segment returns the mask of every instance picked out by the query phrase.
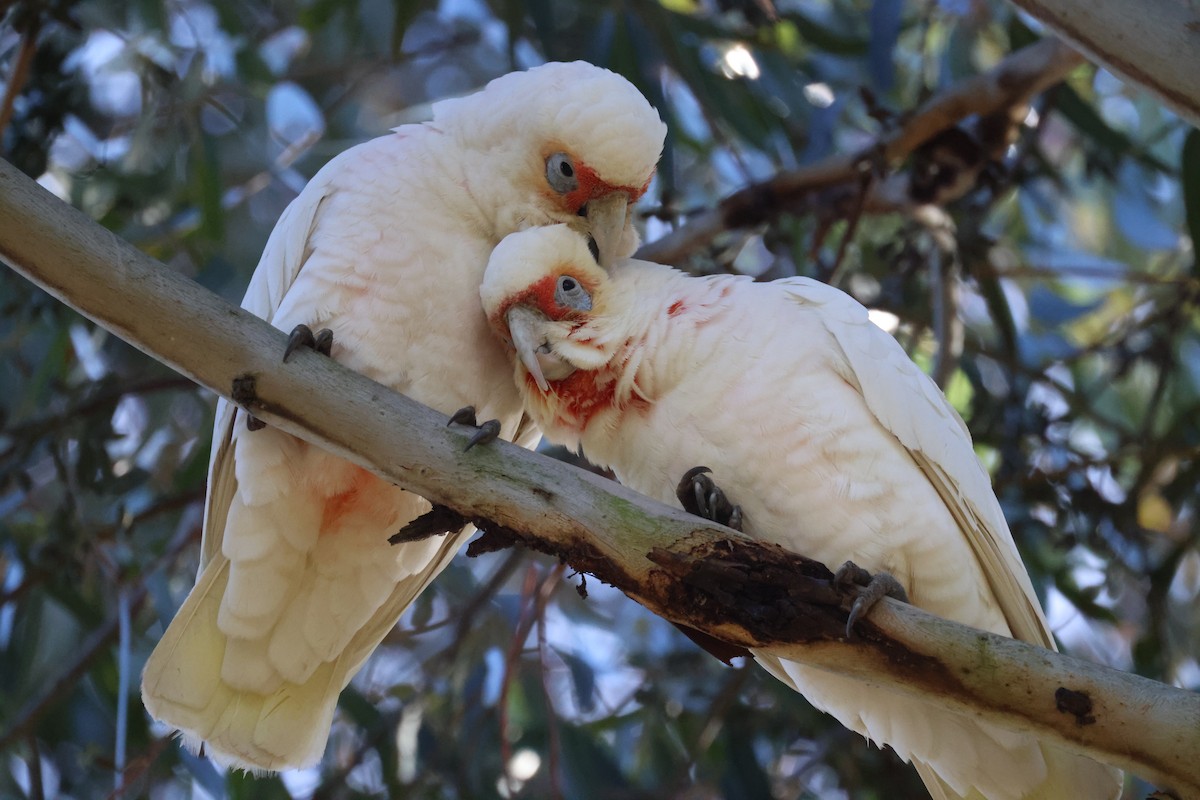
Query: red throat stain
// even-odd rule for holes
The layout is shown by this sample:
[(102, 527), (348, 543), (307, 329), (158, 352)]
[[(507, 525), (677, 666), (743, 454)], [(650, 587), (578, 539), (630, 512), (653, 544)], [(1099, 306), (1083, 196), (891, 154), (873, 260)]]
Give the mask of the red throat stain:
[[(560, 380), (550, 382), (550, 393), (557, 400), (556, 417), (557, 424), (580, 431), (585, 429), (596, 415), (611, 410), (620, 412), (646, 409), (650, 404), (635, 391), (624, 403), (619, 403), (616, 397), (617, 375), (613, 370), (606, 368), (593, 371), (579, 370)], [(533, 379), (527, 375), (526, 379), (533, 397), (540, 394)]]

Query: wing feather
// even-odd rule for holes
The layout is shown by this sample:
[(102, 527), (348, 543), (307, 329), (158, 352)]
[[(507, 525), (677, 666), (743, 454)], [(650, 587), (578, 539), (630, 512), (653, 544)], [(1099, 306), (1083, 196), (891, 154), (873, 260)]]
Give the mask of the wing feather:
[[(320, 211), (329, 189), (328, 182), (319, 183), (320, 175), (285, 210), (269, 238), (242, 302), (242, 308), (272, 323), (275, 312), (300, 273), (312, 251), (309, 242)], [(246, 418), (246, 414), (226, 399), (219, 398), (216, 407), (201, 546), (200, 573), (220, 552), (230, 505), (238, 490), (234, 458), (233, 430), (235, 423)]]
[(841, 350), (842, 358), (833, 365), (836, 372), (860, 392), (873, 416), (907, 449), (953, 515), (979, 561), (1014, 637), (1055, 650), (1052, 635), (985, 471), (975, 455), (967, 427), (935, 383), (916, 366), (893, 337), (871, 323), (863, 306), (841, 291), (807, 278), (783, 280), (790, 295), (801, 304), (821, 307), (821, 319)]

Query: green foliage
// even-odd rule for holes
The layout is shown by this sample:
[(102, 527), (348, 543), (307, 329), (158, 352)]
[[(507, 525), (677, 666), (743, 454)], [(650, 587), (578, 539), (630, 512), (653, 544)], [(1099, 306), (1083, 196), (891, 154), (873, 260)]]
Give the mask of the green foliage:
[[(143, 712), (136, 692), (140, 666), (190, 586), (195, 569), (213, 399), (5, 270), (0, 272), (0, 743), (0, 797), (184, 796), (191, 784), (226, 797), (896, 797), (921, 796), (910, 768), (833, 723), (752, 664), (726, 669), (625, 598), (590, 581), (585, 601), (543, 561), (519, 553), (456, 562), (416, 606), (342, 698), (328, 754), (319, 769), (269, 780), (225, 773), (183, 750)], [(426, 102), (471, 90), (501, 72), (546, 58), (586, 58), (626, 74), (661, 110), (672, 131), (643, 219), (652, 238), (742, 186), (834, 152), (853, 152), (921, 101), (1035, 37), (1001, 3), (829, 1), (789, 5), (773, 20), (762, 2), (490, 0), (441, 4), (405, 1), (28, 2), (0, 4), (0, 73), (15, 102), (0, 139), (3, 155), (112, 230), (230, 299), (239, 298), (274, 221), (308, 176), (345, 147), (427, 114)], [(1089, 67), (1043, 97), (974, 189), (947, 206), (952, 240), (899, 207), (846, 224), (854, 205), (835, 190), (753, 229), (724, 234), (681, 267), (830, 278), (898, 323), (897, 335), (922, 365), (945, 364), (952, 393), (989, 464), (1019, 545), (1067, 648), (1161, 680), (1197, 688), (1200, 572), (1196, 530), (1200, 395), (1195, 239), (1200, 229), (1200, 139), (1148, 97)], [(963, 321), (962, 345), (933, 326), (938, 313)], [(10, 80), (27, 39), (34, 59), (20, 86)], [(557, 586), (545, 609), (533, 600), (543, 579)], [(133, 610), (127, 627), (118, 614), (122, 595)], [(944, 281), (958, 281), (946, 309)]]

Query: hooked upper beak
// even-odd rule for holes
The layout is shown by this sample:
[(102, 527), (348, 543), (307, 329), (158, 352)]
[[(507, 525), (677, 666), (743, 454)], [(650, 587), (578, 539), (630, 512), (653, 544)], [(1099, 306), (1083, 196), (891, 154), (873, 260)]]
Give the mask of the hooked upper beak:
[(515, 305), (507, 312), (506, 319), (513, 345), (521, 361), (536, 383), (539, 389), (544, 392), (549, 391), (549, 385), (542, 371), (537, 352), (544, 347), (545, 341), (539, 330), (546, 321), (545, 315), (527, 306)]
[(591, 234), (596, 242), (599, 252), (598, 260), (601, 267), (607, 270), (613, 266), (624, 237), (629, 199), (628, 195), (621, 191), (614, 191), (606, 196), (590, 200), (586, 205), (586, 214)]

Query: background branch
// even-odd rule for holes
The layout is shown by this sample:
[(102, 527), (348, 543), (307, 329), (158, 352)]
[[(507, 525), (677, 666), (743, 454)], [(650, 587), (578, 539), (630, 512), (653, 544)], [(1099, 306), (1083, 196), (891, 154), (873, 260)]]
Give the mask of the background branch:
[[(892, 130), (879, 138), (875, 150), (887, 164), (896, 164), (933, 137), (972, 114), (989, 115), (1024, 102), (1065, 78), (1070, 71), (1084, 62), (1081, 56), (1062, 42), (1048, 38), (1009, 55), (988, 72), (956, 84), (926, 101)], [(812, 192), (860, 180), (864, 168), (870, 167), (871, 151), (865, 154), (835, 155), (798, 169), (780, 172), (769, 180), (746, 187), (726, 197), (717, 207), (701, 214), (667, 236), (643, 246), (637, 253), (637, 257), (674, 265), (727, 230), (752, 226), (766, 221), (789, 209)], [(874, 207), (868, 198), (866, 211)]]
[(161, 265), (0, 161), (0, 216), (10, 222), (0, 230), (0, 255), (22, 274), (147, 353), (227, 397), (233, 395), (266, 422), (341, 455), (482, 525), (494, 544), (520, 543), (555, 555), (613, 585), (660, 615), (727, 641), (920, 696), (928, 702), (1031, 733), (1133, 771), (1189, 797), (1200, 793), (1199, 695), (936, 618), (910, 606), (887, 602), (862, 624), (855, 642), (843, 639), (847, 599), (833, 589), (823, 565), (746, 538), (639, 495), (602, 478), (503, 442), (463, 454), (464, 431), (446, 427), (444, 416), (307, 350), (283, 365), (284, 334)]

